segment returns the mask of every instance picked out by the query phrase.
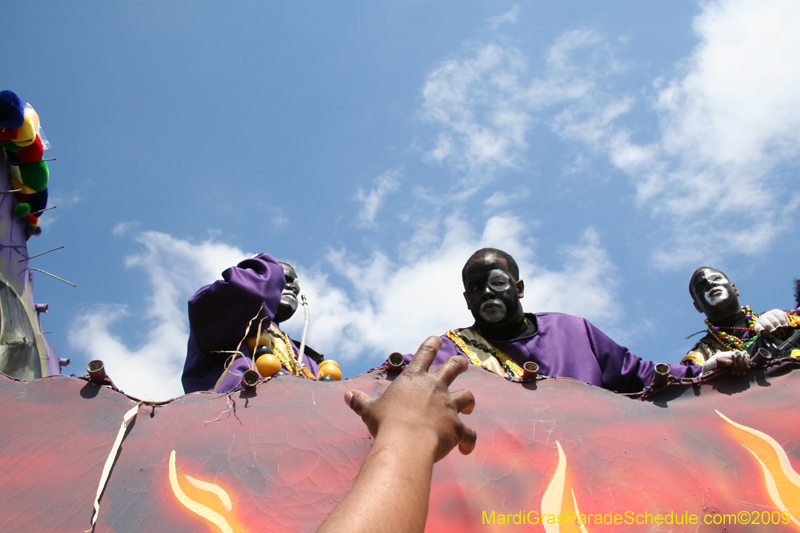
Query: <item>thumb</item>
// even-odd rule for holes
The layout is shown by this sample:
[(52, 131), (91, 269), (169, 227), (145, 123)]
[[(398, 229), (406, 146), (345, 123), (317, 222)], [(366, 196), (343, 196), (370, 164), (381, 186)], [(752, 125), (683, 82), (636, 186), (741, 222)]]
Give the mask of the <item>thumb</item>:
[(356, 390), (347, 390), (345, 394), (344, 398), (349, 407), (357, 414), (360, 416), (364, 411), (374, 400), (374, 399), (364, 392)]

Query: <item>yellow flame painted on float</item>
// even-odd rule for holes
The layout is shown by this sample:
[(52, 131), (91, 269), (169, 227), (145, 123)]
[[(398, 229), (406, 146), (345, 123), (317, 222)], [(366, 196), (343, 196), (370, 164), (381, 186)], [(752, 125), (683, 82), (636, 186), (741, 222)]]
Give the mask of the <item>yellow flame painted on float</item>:
[(181, 488), (176, 465), (176, 452), (172, 450), (169, 462), (169, 477), (170, 485), (179, 502), (189, 510), (215, 525), (223, 533), (232, 533), (245, 531), (236, 524), (232, 525), (222, 514), (232, 510), (232, 501), (229, 495), (223, 488), (216, 484), (200, 480), (184, 474), (183, 477), (189, 482), (190, 487)]
[(762, 432), (734, 422), (718, 411), (715, 412), (730, 424), (729, 430), (739, 443), (755, 457), (762, 469), (766, 489), (775, 506), (781, 511), (790, 513), (792, 522), (800, 527), (800, 521), (795, 517), (800, 515), (800, 475), (794, 470), (786, 453), (776, 440)]
[[(574, 490), (568, 486), (567, 469), (567, 460), (560, 443), (556, 441), (558, 452), (558, 463), (554, 474), (543, 496), (540, 510), (542, 518), (551, 515), (572, 516), (576, 517), (580, 514)], [(548, 524), (544, 519), (542, 524), (546, 533), (588, 533), (586, 527), (574, 519), (562, 524)], [(565, 498), (565, 491), (569, 487), (568, 497)]]

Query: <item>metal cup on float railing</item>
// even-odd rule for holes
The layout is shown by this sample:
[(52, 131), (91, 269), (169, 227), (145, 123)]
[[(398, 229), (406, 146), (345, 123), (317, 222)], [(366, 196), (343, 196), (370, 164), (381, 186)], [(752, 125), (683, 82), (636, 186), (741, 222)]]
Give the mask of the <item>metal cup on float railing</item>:
[(540, 368), (538, 364), (532, 361), (528, 361), (523, 364), (523, 368), (522, 381), (534, 381), (539, 373)]
[(248, 389), (252, 389), (257, 385), (261, 378), (258, 372), (252, 369), (249, 369), (243, 374), (241, 382), (242, 386)]
[(751, 359), (751, 367), (758, 369), (765, 367), (772, 359), (772, 355), (769, 351), (764, 348), (759, 348), (756, 352)]
[(394, 352), (388, 357), (387, 362), (387, 367), (389, 371), (396, 372), (401, 372), (405, 364), (405, 360), (402, 354), (398, 352)]
[(91, 382), (97, 384), (101, 384), (105, 381), (107, 376), (104, 367), (104, 363), (100, 360), (93, 360), (88, 363), (86, 367)]
[(650, 388), (654, 389), (662, 386), (666, 384), (670, 375), (670, 369), (669, 365), (662, 363), (658, 363), (655, 367), (655, 372), (652, 380), (650, 384)]

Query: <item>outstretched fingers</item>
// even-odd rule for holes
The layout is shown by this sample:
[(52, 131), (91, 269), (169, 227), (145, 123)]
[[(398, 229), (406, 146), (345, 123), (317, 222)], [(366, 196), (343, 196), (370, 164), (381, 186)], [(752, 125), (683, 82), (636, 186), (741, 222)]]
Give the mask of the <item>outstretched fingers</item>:
[(462, 429), (459, 443), (458, 444), (459, 452), (464, 455), (470, 454), (475, 449), (477, 438), (477, 434), (475, 430), (466, 424), (462, 424)]
[(468, 369), (468, 364), (466, 358), (459, 356), (451, 356), (438, 368), (435, 374), (439, 377), (448, 388), (459, 374), (460, 375)]
[(466, 390), (461, 390), (451, 393), (451, 398), (457, 412), (467, 415), (473, 412), (475, 405), (475, 399), (473, 395), (470, 391), (465, 389)]
[(370, 396), (362, 391), (354, 390), (349, 390), (345, 392), (344, 398), (349, 407), (357, 414), (361, 416), (365, 409), (375, 400)]
[(428, 370), (442, 345), (442, 342), (440, 338), (435, 336), (431, 336), (424, 341), (416, 352), (411, 362), (406, 367), (406, 371), (410, 370), (427, 373)]

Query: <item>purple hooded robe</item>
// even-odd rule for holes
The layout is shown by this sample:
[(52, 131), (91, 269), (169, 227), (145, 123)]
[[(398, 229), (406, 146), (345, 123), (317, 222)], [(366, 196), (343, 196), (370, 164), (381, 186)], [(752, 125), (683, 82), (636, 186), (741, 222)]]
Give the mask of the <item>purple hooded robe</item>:
[[(213, 390), (217, 381), (223, 373), (225, 364), (231, 354), (213, 352), (239, 350), (246, 356), (236, 358), (217, 392), (227, 392), (234, 389), (240, 382), (242, 374), (252, 366), (252, 356), (244, 342), (239, 344), (245, 336), (246, 325), (258, 314), (257, 319), (252, 322), (248, 335), (256, 334), (260, 318), (266, 318), (261, 325), (262, 331), (266, 330), (277, 311), (283, 288), (286, 282), (282, 266), (268, 254), (262, 253), (222, 272), (222, 279), (202, 288), (190, 298), (188, 306), (190, 329), (186, 360), (182, 376), (182, 384), (186, 393)], [(315, 376), (318, 371), (318, 364), (304, 354), (303, 362)], [(299, 349), (293, 344), (296, 354)]]

